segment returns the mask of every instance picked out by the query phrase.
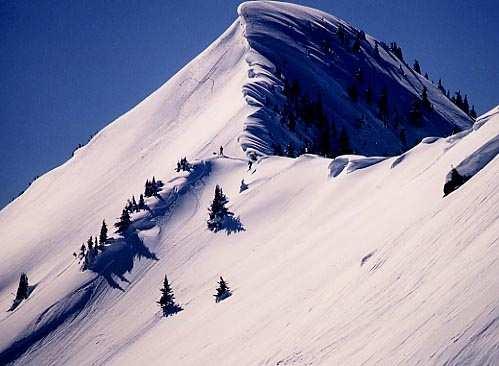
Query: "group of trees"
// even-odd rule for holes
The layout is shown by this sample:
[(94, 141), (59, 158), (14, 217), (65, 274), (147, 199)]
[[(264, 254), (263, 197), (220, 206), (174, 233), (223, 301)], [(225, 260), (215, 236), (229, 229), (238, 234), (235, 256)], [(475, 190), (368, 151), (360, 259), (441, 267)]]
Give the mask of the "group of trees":
[(160, 190), (163, 185), (163, 184), (160, 180), (156, 181), (154, 175), (151, 181), (147, 180), (146, 179), (144, 195), (146, 197), (158, 196)]
[(189, 172), (192, 168), (191, 164), (187, 161), (186, 157), (182, 157), (180, 161), (177, 162), (176, 172), (185, 171)]
[(310, 97), (303, 89), (297, 80), (291, 81), (283, 75), (283, 95), (286, 97), (285, 102), (280, 111), (281, 119), (283, 126), (287, 127), (290, 131), (295, 132), (297, 122), (300, 121), (308, 128), (313, 130), (315, 137), (298, 146), (289, 143), (283, 146), (276, 143), (273, 147), (275, 155), (285, 155), (291, 157), (295, 157), (305, 153), (313, 153), (324, 156), (331, 157), (347, 153), (351, 150), (350, 147), (345, 145), (345, 138), (341, 144), (340, 137), (347, 132), (341, 131), (336, 131), (334, 124), (327, 116), (321, 95)]
[(80, 248), (79, 254), (73, 253), (73, 254), (79, 261), (82, 265), (82, 269), (83, 271), (91, 267), (99, 253), (105, 251), (105, 246), (108, 241), (108, 231), (107, 226), (104, 219), (100, 231), (99, 237), (95, 236), (94, 239), (91, 235), (85, 244), (84, 242)]
[[(161, 297), (157, 303), (158, 303), (162, 310), (164, 318), (176, 313), (184, 309), (180, 305), (176, 303), (174, 294), (170, 284), (169, 284), (166, 274), (162, 285), (164, 286), (160, 289), (161, 293)], [(215, 297), (215, 302), (217, 303), (227, 298), (232, 295), (232, 293), (226, 281), (220, 275), (220, 279), (218, 282), (218, 286), (216, 290), (216, 294), (212, 295)]]
[[(125, 234), (132, 223), (132, 220), (130, 214), (142, 210), (148, 210), (149, 208), (145, 202), (144, 196), (148, 197), (158, 195), (163, 184), (159, 179), (157, 182), (154, 176), (151, 181), (147, 180), (145, 184), (145, 194), (140, 194), (138, 202), (136, 200), (134, 194), (131, 199), (128, 199), (118, 220), (114, 225), (116, 229), (115, 233)], [(108, 237), (108, 229), (104, 219), (103, 219), (99, 237), (90, 236), (86, 243), (82, 244), (78, 253), (74, 252), (73, 256), (77, 258), (82, 265), (81, 268), (83, 271), (90, 268), (99, 254), (104, 251), (109, 240)]]
[(138, 204), (137, 202), (134, 195), (133, 195), (131, 199), (128, 199), (124, 209), (125, 210), (130, 213), (137, 212), (141, 210), (147, 210), (148, 208), (149, 207), (145, 204), (144, 195), (140, 193)]

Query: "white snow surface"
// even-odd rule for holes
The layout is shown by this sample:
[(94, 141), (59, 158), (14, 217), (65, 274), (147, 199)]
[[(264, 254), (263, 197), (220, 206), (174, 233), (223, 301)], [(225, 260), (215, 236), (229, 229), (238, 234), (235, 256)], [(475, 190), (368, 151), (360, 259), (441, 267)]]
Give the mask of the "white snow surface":
[[(12, 312), (0, 312), (0, 364), (31, 365), (391, 365), (493, 365), (499, 363), (499, 160), (490, 147), (499, 134), (499, 113), (493, 111), (479, 118), (474, 127), (446, 139), (428, 139), (397, 157), (347, 155), (331, 160), (307, 154), (295, 159), (267, 155), (269, 140), (291, 138), (258, 113), (267, 107), (253, 94), (254, 72), (261, 74), (263, 85), (272, 78), (272, 60), (249, 45), (247, 33), (251, 17), (261, 14), (300, 20), (327, 15), (308, 8), (276, 3), (250, 2), (238, 8), (241, 15), (225, 33), (156, 92), (100, 132), (69, 161), (36, 180), (27, 191), (0, 212), (0, 236), (3, 242), (0, 260), (0, 309), (9, 309), (21, 270), (27, 273), (34, 292)], [(160, 198), (148, 198), (151, 212), (132, 215), (137, 241), (130, 243), (117, 235), (100, 259), (98, 270), (82, 272), (72, 255), (90, 235), (97, 235), (103, 218), (111, 227), (127, 199), (142, 192), (145, 180), (153, 176), (165, 182)], [(245, 230), (229, 235), (207, 231), (208, 208), (216, 183), (222, 186), (230, 201), (230, 210), (240, 217)], [(473, 178), (444, 199), (443, 186), (451, 166), (487, 160), (487, 164), (474, 164)], [(165, 273), (172, 284), (177, 301), (185, 310), (163, 319), (157, 302)], [(465, 117), (431, 90), (432, 101), (441, 115), (462, 128), (469, 125)], [(228, 282), (234, 295), (219, 303), (214, 302), (216, 282), (221, 274)], [(174, 166), (183, 155), (196, 165), (191, 173), (175, 173)], [(261, 157), (248, 172), (246, 153), (254, 152)], [(223, 144), (224, 157), (212, 155)], [(242, 178), (250, 188), (239, 193)], [(383, 154), (372, 147), (373, 156)]]

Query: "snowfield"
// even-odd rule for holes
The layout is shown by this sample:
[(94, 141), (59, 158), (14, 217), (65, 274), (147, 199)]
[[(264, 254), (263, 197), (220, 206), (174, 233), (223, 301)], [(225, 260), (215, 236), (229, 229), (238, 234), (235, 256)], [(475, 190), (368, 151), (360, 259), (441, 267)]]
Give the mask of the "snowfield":
[[(499, 161), (498, 157), (499, 107), (478, 119), (475, 125), (427, 80), (406, 68), (407, 80), (394, 75), (400, 64), (383, 49), (381, 61), (368, 56), (361, 59), (373, 64), (374, 76), (385, 80), (402, 95), (396, 104), (402, 106), (426, 85), (434, 110), (421, 127), (405, 126), (408, 143), (405, 147), (395, 135), (398, 127), (382, 125), (364, 104), (354, 106), (344, 97), (344, 80), (351, 71), (344, 69), (325, 75), (323, 55), (315, 49), (314, 29), (322, 24), (334, 28), (340, 22), (351, 32), (351, 26), (334, 17), (309, 8), (280, 3), (252, 2), (239, 6), (239, 18), (220, 38), (144, 101), (102, 130), (68, 162), (37, 179), (26, 192), (0, 212), (0, 236), (3, 240), (0, 275), (0, 364), (31, 365), (490, 365), (499, 364)], [(294, 158), (273, 155), (273, 144), (300, 144), (314, 136), (306, 127), (290, 133), (278, 123), (277, 105), (283, 100), (277, 55), (283, 54), (293, 63), (292, 74), (300, 80), (334, 85), (324, 89), (324, 98), (331, 101), (330, 117), (349, 132), (356, 153), (329, 159), (308, 153)], [(72, 253), (99, 231), (103, 218), (111, 227), (129, 197), (143, 193), (145, 180), (154, 176), (165, 183), (159, 196), (146, 201), (151, 210), (132, 214), (132, 235), (124, 238), (116, 234), (91, 270), (82, 272)], [(206, 228), (209, 208), (217, 183), (229, 197), (229, 209), (240, 218), (244, 231), (213, 233)], [(183, 310), (164, 319), (157, 302), (165, 273)], [(464, 185), (443, 198), (443, 185), (452, 166), (473, 175)], [(33, 291), (14, 311), (9, 311), (21, 272), (27, 272)], [(234, 294), (218, 304), (213, 299), (218, 277), (223, 276)], [(195, 167), (189, 172), (175, 172), (176, 163), (184, 155)], [(348, 123), (358, 113), (365, 114), (364, 128), (357, 130)], [(248, 157), (259, 157), (248, 170)], [(269, 39), (278, 39), (273, 54)], [(243, 178), (249, 189), (239, 193)], [(307, 43), (310, 51), (293, 49)], [(376, 41), (367, 35), (369, 47)], [(348, 61), (340, 55), (338, 65)], [(217, 155), (222, 144), (224, 156)], [(371, 52), (366, 44), (361, 52)]]

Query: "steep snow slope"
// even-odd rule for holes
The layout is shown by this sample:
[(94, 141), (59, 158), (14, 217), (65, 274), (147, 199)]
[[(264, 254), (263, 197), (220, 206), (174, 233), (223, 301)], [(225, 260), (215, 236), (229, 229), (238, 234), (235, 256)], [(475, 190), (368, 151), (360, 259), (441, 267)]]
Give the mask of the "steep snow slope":
[[(444, 136), (470, 126), (470, 119), (461, 111), (431, 82), (416, 72), (391, 52), (388, 46), (339, 19), (320, 11), (296, 5), (273, 2), (249, 2), (241, 5), (238, 10), (244, 30), (244, 34), (253, 53), (248, 57), (250, 82), (245, 87), (246, 96), (252, 104), (260, 107), (248, 120), (248, 128), (251, 135), (247, 144), (267, 153), (281, 153), (290, 144), (294, 153), (305, 150), (331, 155), (336, 155), (347, 150), (366, 155), (394, 155), (415, 145), (425, 136)], [(425, 88), (432, 108), (414, 107), (420, 100)], [(386, 93), (387, 114), (381, 116), (379, 102)], [(348, 136), (348, 149), (342, 147), (342, 132)], [(420, 119), (411, 114), (416, 109), (423, 113)], [(358, 50), (353, 49), (357, 38)], [(353, 101), (349, 92), (356, 96)], [(321, 109), (326, 114), (321, 118)]]
[[(428, 139), (400, 157), (384, 159), (344, 156), (332, 161), (307, 154), (297, 159), (270, 157), (260, 160), (255, 171), (247, 172), (245, 153), (268, 154), (269, 143), (305, 142), (313, 133), (292, 134), (277, 126), (266, 102), (279, 98), (269, 85), (277, 85), (271, 58), (251, 36), (265, 24), (271, 35), (277, 23), (267, 21), (270, 12), (302, 23), (318, 12), (302, 7), (255, 2), (240, 7), (241, 16), (216, 42), (146, 100), (103, 130), (68, 162), (37, 180), (26, 193), (0, 212), (0, 235), (5, 243), (0, 262), (0, 307), (8, 310), (20, 271), (26, 271), (35, 288), (28, 300), (13, 311), (0, 314), (0, 363), (33, 364), (135, 364), (140, 361), (156, 364), (284, 364), (436, 363), (491, 363), (498, 357), (497, 262), (497, 194), (498, 162), (496, 156), (459, 189), (443, 199), (442, 188), (447, 172), (498, 136), (499, 118), (492, 114), (477, 122), (475, 129), (444, 139)], [(154, 175), (166, 182), (161, 201), (150, 199), (152, 215), (134, 217), (136, 234), (125, 239), (117, 237), (94, 271), (81, 272), (71, 255), (89, 236), (96, 234), (104, 217), (110, 225), (127, 198), (142, 191), (145, 180)], [(221, 184), (231, 200), (231, 208), (240, 218), (246, 230), (229, 236), (206, 231), (207, 210), (215, 184)], [(165, 272), (172, 281), (177, 299), (185, 310), (171, 318), (161, 319), (156, 302)], [(443, 135), (439, 120), (464, 128), (467, 119), (444, 100), (440, 104), (429, 86), (429, 93), (435, 108), (435, 135)], [(220, 273), (229, 281), (235, 295), (216, 305), (212, 297)], [(198, 161), (191, 175), (174, 173), (174, 164), (182, 155)], [(384, 153), (372, 139), (364, 140), (373, 155)], [(374, 134), (389, 146), (400, 147), (381, 132)], [(226, 157), (218, 159), (211, 154), (224, 144)], [(239, 195), (239, 184), (244, 177), (250, 188)], [(319, 68), (311, 63), (309, 74)]]

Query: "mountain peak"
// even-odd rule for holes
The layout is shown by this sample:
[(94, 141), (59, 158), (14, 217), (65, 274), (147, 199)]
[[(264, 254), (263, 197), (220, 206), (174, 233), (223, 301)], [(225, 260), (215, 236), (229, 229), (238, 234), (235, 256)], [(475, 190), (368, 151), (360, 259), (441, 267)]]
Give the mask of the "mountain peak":
[[(249, 80), (243, 88), (249, 105), (261, 107), (248, 118), (248, 138), (242, 140), (243, 149), (255, 150), (262, 154), (280, 154), (290, 148), (295, 154), (306, 151), (333, 156), (351, 151), (366, 155), (395, 155), (413, 146), (426, 136), (445, 136), (469, 127), (472, 121), (432, 82), (411, 68), (403, 58), (401, 49), (395, 44), (387, 45), (344, 21), (321, 11), (293, 4), (259, 1), (243, 3), (238, 9), (245, 38), (249, 44), (248, 71)], [(258, 146), (251, 146), (254, 140), (258, 140)]]

